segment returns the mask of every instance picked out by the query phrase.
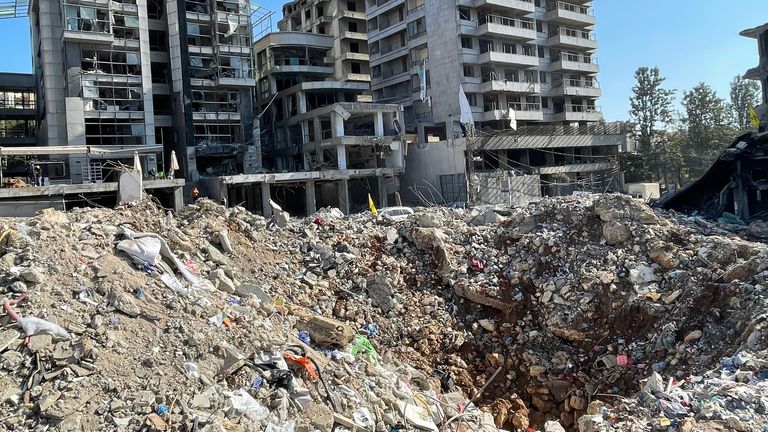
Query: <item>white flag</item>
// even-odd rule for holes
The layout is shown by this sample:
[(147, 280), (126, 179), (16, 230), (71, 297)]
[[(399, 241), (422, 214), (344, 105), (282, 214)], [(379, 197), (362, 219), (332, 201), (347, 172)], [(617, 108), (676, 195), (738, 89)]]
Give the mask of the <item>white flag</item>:
[(462, 124), (474, 125), (474, 120), (473, 118), (470, 104), (461, 84), (460, 83), (459, 92), (459, 101), (460, 117), (459, 119)]
[(510, 121), (510, 127), (512, 130), (516, 130), (517, 128), (516, 114), (514, 109), (510, 105), (508, 108), (508, 114)]

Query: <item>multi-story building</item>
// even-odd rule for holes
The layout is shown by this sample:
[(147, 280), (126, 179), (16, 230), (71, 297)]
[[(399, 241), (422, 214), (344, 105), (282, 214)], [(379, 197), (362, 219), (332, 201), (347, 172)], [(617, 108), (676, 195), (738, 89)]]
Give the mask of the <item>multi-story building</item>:
[[(280, 31), (267, 35), (254, 43), (257, 80), (256, 111), (259, 115), (266, 168), (295, 175), (273, 175), (270, 179), (276, 188), (279, 184), (304, 183), (307, 193), (307, 212), (314, 212), (316, 204), (338, 206), (345, 212), (367, 206), (368, 192), (379, 205), (385, 205), (399, 187), (397, 176), (404, 171), (404, 143), (401, 136), (403, 119), (400, 104), (371, 103), (363, 1), (314, 1), (297, 0), (283, 6), (284, 18), (277, 24)], [(256, 176), (243, 181), (256, 181)]]
[[(422, 187), (427, 191), (420, 196), (440, 196), (444, 202), (465, 201), (473, 195), (487, 203), (523, 202), (541, 195), (570, 193), (575, 190), (604, 190), (617, 186), (617, 155), (627, 143), (627, 128), (620, 125), (603, 126), (597, 101), (601, 95), (597, 77), (599, 70), (595, 55), (597, 44), (593, 32), (596, 21), (589, 0), (554, 1), (550, 0), (366, 0), (373, 101), (391, 101), (404, 105), (406, 131), (418, 134), (419, 144), (409, 147), (407, 183), (409, 192)], [(466, 95), (478, 135), (469, 141), (462, 141), (459, 98), (460, 88)], [(493, 185), (498, 193), (489, 194), (483, 185)]]
[(768, 23), (754, 28), (745, 30), (740, 33), (743, 36), (756, 39), (758, 43), (759, 61), (759, 65), (746, 72), (745, 78), (756, 80), (761, 83), (762, 91), (762, 105), (756, 108), (757, 114), (761, 122), (760, 131), (768, 130)]
[[(253, 137), (252, 96), (255, 81), (252, 68), (251, 13), (248, 2), (233, 0), (37, 0), (30, 3), (29, 14), (32, 30), (33, 62), (40, 112), (39, 136), (49, 146), (96, 146), (118, 149), (131, 149), (139, 153), (144, 172), (160, 176), (170, 168), (170, 152), (175, 150), (181, 168), (175, 175), (195, 182), (202, 176), (255, 170), (260, 160)], [(120, 156), (107, 152), (102, 155), (72, 154), (52, 157), (66, 161), (67, 169), (64, 176), (71, 184), (108, 182), (115, 162), (131, 163), (131, 152)]]
[(531, 124), (582, 124), (603, 120), (595, 102), (601, 95), (597, 79), (598, 67), (595, 56), (597, 45), (593, 32), (595, 21), (590, 1), (575, 0), (571, 2), (535, 0), (452, 0), (448, 2), (439, 0), (366, 0), (367, 9), (373, 97), (373, 101), (396, 101), (404, 104), (406, 130), (417, 131), (424, 141), (430, 136), (443, 139), (452, 134), (459, 115), (458, 88), (462, 86), (472, 107), (474, 119), (479, 128), (506, 129), (513, 118), (520, 126)]
[[(5, 148), (12, 147), (37, 146), (36, 127), (37, 110), (34, 78), (32, 74), (12, 73), (0, 73), (0, 146)], [(0, 178), (17, 177), (27, 177), (30, 162), (42, 165), (35, 158), (19, 156), (2, 159), (0, 169), (2, 173)], [(41, 174), (48, 177), (49, 173), (60, 168), (43, 163)]]

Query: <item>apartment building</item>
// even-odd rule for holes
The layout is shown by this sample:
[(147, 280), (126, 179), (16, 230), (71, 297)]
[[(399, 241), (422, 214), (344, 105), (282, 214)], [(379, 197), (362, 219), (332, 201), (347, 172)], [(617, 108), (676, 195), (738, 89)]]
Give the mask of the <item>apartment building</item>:
[(113, 181), (114, 165), (119, 162), (132, 165), (132, 152), (139, 153), (143, 172), (156, 177), (170, 176), (170, 151), (175, 151), (181, 169), (172, 174), (194, 182), (205, 176), (256, 170), (260, 161), (258, 146), (253, 139), (252, 96), (255, 85), (252, 62), (250, 3), (240, 0), (32, 0), (29, 8), (33, 53), (33, 64), (39, 107), (39, 139), (50, 146), (94, 146), (116, 149), (98, 154), (71, 154), (50, 156), (64, 162), (67, 168), (59, 181), (76, 184), (89, 184)]
[[(305, 205), (292, 210), (313, 213), (317, 206), (331, 205), (340, 207), (345, 213), (367, 207), (367, 196), (369, 192), (378, 205), (385, 205), (399, 189), (398, 177), (404, 170), (405, 146), (401, 136), (403, 116), (400, 104), (371, 103), (363, 1), (317, 1), (297, 0), (283, 6), (284, 18), (277, 24), (280, 31), (269, 34), (254, 43), (257, 84), (256, 111), (259, 115), (265, 168), (279, 173), (268, 177), (272, 185), (268, 196), (288, 206), (295, 205), (298, 200), (288, 199), (290, 184), (299, 185), (305, 189)], [(246, 181), (256, 181), (255, 176)]]
[(466, 93), (478, 128), (507, 129), (513, 118), (519, 126), (534, 124), (583, 124), (603, 120), (596, 103), (601, 94), (597, 78), (599, 70), (595, 55), (597, 44), (593, 32), (595, 21), (590, 1), (576, 0), (570, 2), (539, 0), (450, 0), (450, 8), (441, 0), (366, 0), (373, 95), (374, 101), (396, 101), (404, 105), (406, 129), (410, 132), (418, 131), (423, 140), (430, 136), (443, 139), (452, 134), (459, 112), (457, 92), (460, 84)]

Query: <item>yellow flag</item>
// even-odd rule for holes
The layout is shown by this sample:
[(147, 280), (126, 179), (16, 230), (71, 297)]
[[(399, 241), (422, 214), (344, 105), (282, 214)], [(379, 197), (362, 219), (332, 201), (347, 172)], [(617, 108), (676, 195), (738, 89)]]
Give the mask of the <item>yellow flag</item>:
[(754, 107), (751, 107), (749, 111), (749, 117), (750, 121), (753, 126), (758, 127), (760, 126), (761, 122)]
[(370, 193), (368, 195), (368, 201), (370, 210), (373, 215), (376, 216), (378, 213)]

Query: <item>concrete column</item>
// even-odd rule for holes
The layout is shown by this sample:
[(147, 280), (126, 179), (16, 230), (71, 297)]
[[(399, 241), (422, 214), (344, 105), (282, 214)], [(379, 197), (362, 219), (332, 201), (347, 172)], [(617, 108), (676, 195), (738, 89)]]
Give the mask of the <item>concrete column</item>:
[(337, 137), (344, 137), (344, 120), (339, 114), (335, 112), (331, 112), (332, 133), (332, 137), (336, 138)]
[(298, 105), (298, 112), (299, 114), (303, 114), (307, 112), (307, 109), (305, 95), (303, 91), (298, 91), (296, 94), (297, 101)]
[(388, 207), (388, 203), (386, 183), (386, 178), (382, 176), (377, 177), (378, 183), (378, 190), (380, 201), (378, 204), (381, 208)]
[(301, 131), (302, 135), (301, 140), (302, 143), (306, 144), (312, 141), (312, 137), (309, 134), (309, 122), (307, 121), (301, 121), (300, 124)]
[(375, 136), (383, 136), (384, 134), (384, 123), (383, 114), (381, 111), (377, 111), (374, 116), (374, 122)]
[(346, 215), (348, 215), (350, 211), (349, 192), (347, 179), (337, 181), (338, 195), (339, 209)]
[(270, 184), (265, 182), (260, 184), (261, 188), (262, 213), (262, 215), (266, 218), (272, 217), (272, 210), (270, 202), (271, 197), (270, 190)]
[(137, 4), (139, 23), (139, 33), (140, 51), (138, 52), (142, 78), (142, 91), (144, 118), (144, 127), (145, 145), (152, 145), (156, 144), (154, 111), (152, 85), (150, 50), (149, 37), (149, 28), (147, 10), (147, 0), (137, 0)]
[(308, 180), (305, 187), (306, 189), (306, 199), (305, 203), (306, 205), (306, 210), (307, 216), (314, 214), (317, 210), (315, 188), (315, 180)]
[(338, 165), (338, 169), (341, 170), (346, 170), (347, 168), (346, 147), (342, 144), (337, 144), (336, 146)]
[(178, 211), (182, 209), (184, 205), (184, 199), (183, 188), (179, 187), (174, 189), (173, 194), (173, 207), (175, 211)]
[(322, 140), (322, 123), (320, 117), (316, 117), (312, 119), (313, 123), (314, 131), (314, 140), (318, 142)]

